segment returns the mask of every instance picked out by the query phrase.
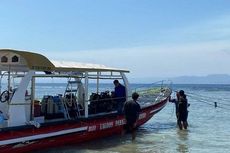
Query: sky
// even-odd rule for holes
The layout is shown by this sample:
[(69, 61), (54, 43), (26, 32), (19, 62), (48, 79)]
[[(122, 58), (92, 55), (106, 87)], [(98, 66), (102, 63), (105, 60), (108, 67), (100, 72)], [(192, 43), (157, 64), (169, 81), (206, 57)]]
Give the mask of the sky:
[(60, 0), (41, 0), (37, 1), (27, 0), (0, 0), (0, 48), (8, 48), (36, 52), (44, 55), (53, 60), (84, 62), (90, 63), (103, 64), (110, 67), (129, 69), (130, 71), (129, 77), (136, 78), (137, 83), (141, 79), (145, 79), (151, 81), (151, 78), (168, 78), (180, 76), (203, 76), (211, 74), (230, 74), (230, 0), (70, 0), (66, 1)]

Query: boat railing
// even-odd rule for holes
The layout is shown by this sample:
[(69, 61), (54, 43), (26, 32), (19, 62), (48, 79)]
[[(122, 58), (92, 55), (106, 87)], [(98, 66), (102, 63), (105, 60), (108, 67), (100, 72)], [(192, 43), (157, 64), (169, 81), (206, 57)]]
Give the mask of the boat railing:
[[(126, 97), (121, 97), (117, 98), (112, 95), (112, 92), (110, 95), (109, 91), (104, 91), (106, 92), (96, 93), (91, 93), (90, 98), (85, 102), (88, 103), (89, 116), (94, 116), (100, 114), (108, 113), (113, 112), (113, 113), (117, 111), (117, 102), (119, 99), (123, 99)], [(168, 83), (170, 84), (165, 84), (163, 79), (163, 81), (159, 81), (146, 88), (139, 89), (135, 89), (135, 91), (139, 93), (140, 97), (139, 97), (138, 101), (141, 106), (142, 107), (146, 107), (149, 105), (155, 104), (167, 98), (171, 93), (171, 82)], [(56, 100), (54, 100), (55, 107), (62, 108), (58, 110), (60, 111), (58, 112), (62, 112), (65, 119), (72, 119), (71, 114), (67, 108), (66, 105), (68, 101), (64, 99), (66, 98), (62, 96), (61, 100), (57, 100), (57, 96), (56, 95)], [(80, 106), (73, 110), (77, 111), (74, 113), (77, 113), (76, 118), (84, 117), (84, 111), (82, 111), (84, 109), (83, 106)], [(131, 95), (129, 95), (127, 99), (131, 99)], [(81, 113), (78, 113), (79, 109), (80, 108), (81, 108)]]
[[(42, 111), (40, 113), (35, 112), (35, 114), (39, 114), (41, 115), (36, 115), (36, 117), (41, 116), (45, 116), (43, 117), (47, 120), (54, 120), (58, 118), (62, 118), (64, 120), (70, 120), (80, 118), (84, 118), (85, 114), (84, 113), (84, 106), (79, 104), (83, 104), (84, 103), (79, 103), (78, 99), (72, 103), (74, 107), (68, 107), (69, 99), (73, 99), (77, 96), (75, 95), (68, 99), (67, 95), (51, 96), (51, 95), (44, 96), (44, 99), (40, 102), (40, 106), (36, 105), (36, 109), (40, 109)], [(89, 104), (88, 105), (88, 110), (89, 116), (96, 116), (100, 114), (111, 113), (117, 112), (117, 100), (126, 98), (128, 97), (120, 97), (118, 98), (113, 96), (113, 92), (110, 93), (109, 91), (103, 91), (105, 92), (97, 93), (91, 93), (88, 100), (84, 101)], [(154, 83), (144, 88), (136, 88), (133, 92), (135, 91), (139, 93), (140, 96), (138, 100), (139, 104), (143, 107), (157, 103), (165, 99), (170, 95), (171, 83), (170, 81), (167, 85), (165, 82), (167, 81), (163, 80)], [(131, 94), (130, 96), (129, 94), (128, 99), (126, 100), (131, 99)]]
[(173, 81), (167, 80), (160, 80), (162, 81), (158, 81), (151, 84), (149, 86), (145, 85), (145, 87), (140, 87), (135, 89), (135, 92), (138, 92), (140, 96), (139, 101), (139, 102), (142, 107), (146, 107), (146, 106), (158, 103), (167, 98), (171, 94), (172, 82)]

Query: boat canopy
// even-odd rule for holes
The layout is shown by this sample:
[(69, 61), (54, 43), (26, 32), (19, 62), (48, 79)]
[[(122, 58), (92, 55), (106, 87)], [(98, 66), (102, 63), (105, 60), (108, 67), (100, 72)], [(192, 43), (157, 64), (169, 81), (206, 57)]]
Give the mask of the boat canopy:
[(98, 64), (80, 63), (77, 62), (55, 61), (50, 60), (46, 57), (40, 54), (25, 51), (21, 51), (9, 49), (0, 49), (0, 67), (1, 71), (9, 71), (9, 69), (15, 71), (27, 71), (31, 70), (40, 71), (61, 72), (86, 72), (84, 71), (91, 72), (109, 71), (116, 72), (129, 72), (128, 70), (115, 68), (107, 67), (103, 65)]

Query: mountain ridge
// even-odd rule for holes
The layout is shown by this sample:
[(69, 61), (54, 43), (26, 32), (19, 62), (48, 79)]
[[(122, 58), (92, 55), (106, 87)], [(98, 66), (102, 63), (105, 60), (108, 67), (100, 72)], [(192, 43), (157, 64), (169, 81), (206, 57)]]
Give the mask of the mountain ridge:
[(211, 75), (201, 76), (182, 76), (166, 78), (167, 77), (150, 77), (134, 78), (130, 78), (130, 82), (133, 83), (152, 83), (156, 82), (160, 80), (169, 80), (173, 82), (173, 84), (230, 84), (230, 75), (228, 74), (209, 74)]

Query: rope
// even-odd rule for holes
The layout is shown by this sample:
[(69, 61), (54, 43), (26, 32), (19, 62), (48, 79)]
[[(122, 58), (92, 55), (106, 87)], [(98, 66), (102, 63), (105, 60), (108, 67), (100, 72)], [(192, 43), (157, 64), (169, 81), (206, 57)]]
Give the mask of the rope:
[[(213, 99), (227, 102), (229, 103), (230, 99), (218, 98), (215, 97), (215, 98), (207, 96), (197, 94), (193, 93), (187, 92), (188, 96), (189, 94), (192, 95), (198, 96), (205, 99), (212, 100), (213, 102)], [(229, 106), (230, 106), (230, 104), (229, 104), (218, 102), (219, 103)]]
[(209, 101), (214, 103), (215, 104), (216, 103), (227, 106), (230, 106), (230, 104), (226, 104), (226, 103), (219, 102), (217, 98), (209, 97), (206, 96), (205, 99), (203, 95), (203, 98), (201, 95), (200, 97), (192, 95), (193, 94), (188, 94), (188, 96), (196, 98), (199, 98), (204, 101)]
[(176, 114), (174, 113), (175, 109), (175, 106), (173, 104), (173, 106), (170, 117), (169, 116), (168, 121), (172, 119), (173, 114)]

